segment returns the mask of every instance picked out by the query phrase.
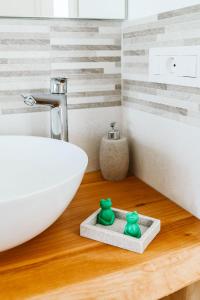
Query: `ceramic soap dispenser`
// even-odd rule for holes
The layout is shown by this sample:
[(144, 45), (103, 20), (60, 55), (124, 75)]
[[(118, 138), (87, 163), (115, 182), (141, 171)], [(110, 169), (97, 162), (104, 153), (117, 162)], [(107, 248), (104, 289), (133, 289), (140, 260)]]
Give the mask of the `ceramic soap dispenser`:
[(110, 130), (109, 130), (107, 135), (102, 138), (100, 148), (100, 167), (102, 175), (106, 180), (115, 181), (119, 181), (124, 179), (127, 175), (128, 170), (129, 166), (129, 155), (128, 142), (126, 137), (120, 137), (120, 131), (115, 127), (116, 123), (114, 122), (110, 124), (111, 128)]

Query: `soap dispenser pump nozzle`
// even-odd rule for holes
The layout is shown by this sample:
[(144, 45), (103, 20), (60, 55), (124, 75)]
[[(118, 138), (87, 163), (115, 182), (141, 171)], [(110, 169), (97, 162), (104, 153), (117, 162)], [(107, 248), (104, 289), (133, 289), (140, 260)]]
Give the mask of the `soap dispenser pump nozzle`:
[(117, 140), (121, 139), (120, 138), (120, 131), (115, 127), (116, 123), (117, 122), (111, 122), (110, 126), (111, 128), (111, 129), (108, 133), (108, 139)]

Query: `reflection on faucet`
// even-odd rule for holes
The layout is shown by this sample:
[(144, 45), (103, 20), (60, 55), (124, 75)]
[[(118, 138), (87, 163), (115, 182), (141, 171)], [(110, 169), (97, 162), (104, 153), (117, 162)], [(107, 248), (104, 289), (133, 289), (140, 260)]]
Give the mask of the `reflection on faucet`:
[(67, 98), (66, 94), (67, 90), (67, 79), (65, 78), (55, 78), (51, 79), (51, 94), (40, 94), (26, 95), (22, 95), (25, 104), (31, 106), (40, 105), (45, 106), (49, 106), (51, 109), (51, 136), (53, 139), (57, 139), (61, 140), (68, 141), (68, 131), (67, 108)]

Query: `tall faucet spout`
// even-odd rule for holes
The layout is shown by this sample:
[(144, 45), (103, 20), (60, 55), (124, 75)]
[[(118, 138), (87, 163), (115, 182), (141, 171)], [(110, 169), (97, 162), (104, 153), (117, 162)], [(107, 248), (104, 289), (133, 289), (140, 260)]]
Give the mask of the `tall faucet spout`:
[[(53, 139), (57, 139), (61, 140), (68, 141), (68, 124), (67, 107), (67, 103), (66, 88), (67, 87), (63, 86), (64, 82), (64, 78), (55, 78), (57, 79), (53, 79), (52, 78), (51, 87), (51, 94), (40, 94), (26, 95), (28, 96), (22, 95), (23, 99), (24, 97), (24, 102), (26, 105), (33, 106), (37, 105), (40, 106), (48, 106), (50, 107), (51, 119), (51, 136)], [(55, 80), (57, 86), (60, 79), (61, 81), (61, 87), (56, 86), (56, 91), (58, 91), (58, 93), (54, 93), (55, 89), (53, 91), (52, 89), (53, 85), (52, 84)], [(65, 83), (66, 85), (66, 80)]]

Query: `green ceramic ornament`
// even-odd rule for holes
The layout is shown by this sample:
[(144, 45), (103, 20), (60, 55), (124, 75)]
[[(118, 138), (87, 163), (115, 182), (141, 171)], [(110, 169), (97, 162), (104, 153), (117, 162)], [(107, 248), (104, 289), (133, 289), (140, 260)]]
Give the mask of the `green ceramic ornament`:
[(127, 213), (126, 217), (127, 223), (124, 230), (124, 234), (127, 235), (137, 238), (140, 238), (141, 236), (141, 232), (140, 228), (138, 224), (139, 218), (139, 216), (137, 212), (130, 212), (132, 213)]
[(98, 223), (103, 225), (108, 226), (113, 224), (115, 220), (115, 215), (112, 209), (111, 210), (112, 204), (112, 202), (110, 198), (109, 198), (105, 200), (103, 198), (100, 202), (100, 204), (101, 210), (97, 217), (97, 221)]

